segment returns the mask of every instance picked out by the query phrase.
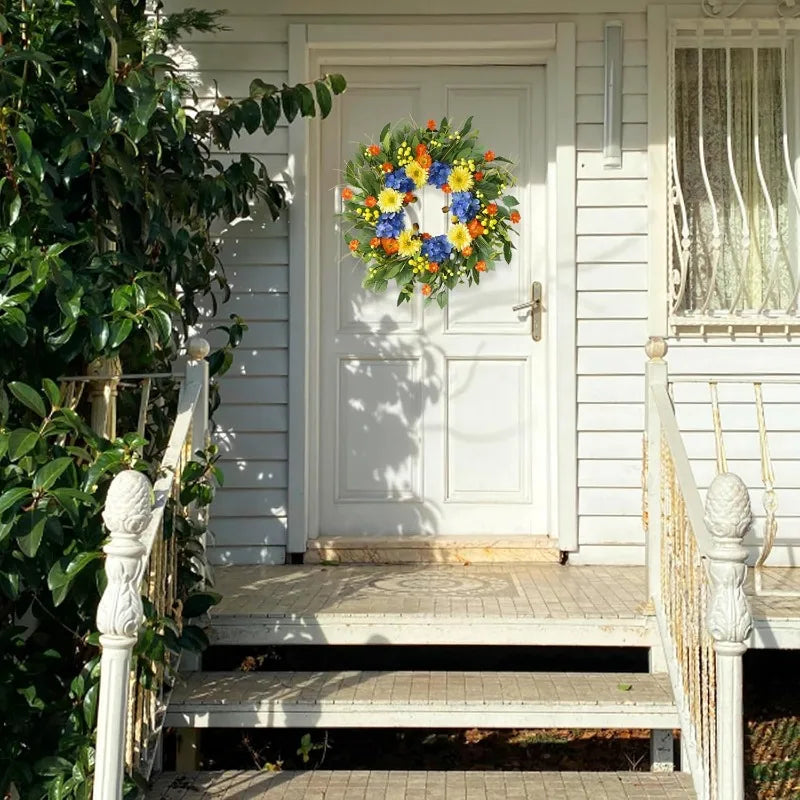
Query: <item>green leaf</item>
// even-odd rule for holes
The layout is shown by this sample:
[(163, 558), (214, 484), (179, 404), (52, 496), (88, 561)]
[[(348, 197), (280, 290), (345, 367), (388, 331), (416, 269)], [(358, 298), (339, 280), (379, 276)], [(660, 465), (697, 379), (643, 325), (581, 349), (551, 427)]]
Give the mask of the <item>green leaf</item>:
[(11, 201), (9, 208), (9, 218), (8, 222), (9, 226), (13, 226), (19, 217), (22, 205), (22, 200), (20, 195), (15, 195)]
[(34, 769), (37, 774), (47, 777), (54, 777), (66, 773), (70, 773), (72, 769), (72, 763), (66, 759), (58, 756), (49, 756), (38, 760), (34, 766)]
[(317, 99), (319, 105), (322, 118), (326, 118), (329, 114), (332, 108), (332, 99), (330, 91), (327, 85), (323, 81), (315, 81), (315, 87)]
[(182, 613), (184, 618), (190, 618), (197, 617), (207, 612), (209, 608), (219, 603), (222, 598), (220, 594), (209, 592), (198, 592), (188, 596), (183, 606)]
[(21, 458), (35, 447), (39, 440), (39, 436), (38, 432), (30, 429), (20, 428), (13, 431), (9, 434), (8, 453), (11, 460), (15, 461)]
[(161, 342), (165, 344), (169, 341), (172, 330), (172, 319), (168, 313), (161, 309), (152, 309), (151, 313), (154, 325), (156, 329), (158, 338)]
[(443, 291), (438, 294), (436, 298), (438, 304), (440, 308), (444, 309), (448, 302), (449, 295), (447, 291)]
[(53, 408), (57, 408), (61, 402), (61, 394), (59, 389), (55, 382), (48, 378), (44, 378), (42, 382), (43, 389), (49, 400)]
[(32, 496), (32, 491), (26, 487), (15, 487), (4, 492), (0, 497), (0, 514), (1, 514), (18, 503), (24, 498)]
[(345, 78), (340, 74), (333, 73), (327, 76), (334, 95), (342, 94), (346, 90), (347, 84)]
[(34, 510), (22, 516), (19, 521), (18, 528), (21, 529), (21, 533), (17, 533), (17, 543), (23, 554), (30, 558), (34, 558), (38, 551), (43, 537), (44, 531), (48, 518), (47, 514), (39, 510)]
[(201, 652), (207, 648), (209, 644), (208, 638), (203, 629), (195, 625), (184, 625), (179, 641), (180, 646), (184, 649), (193, 652)]
[(299, 96), (295, 89), (290, 87), (285, 86), (281, 91), (281, 97), (283, 112), (288, 122), (292, 122), (295, 118), (299, 110)]
[(299, 96), (300, 108), (300, 112), (303, 117), (314, 117), (316, 114), (316, 106), (314, 100), (314, 95), (308, 87), (302, 84), (298, 84), (296, 88)]
[(271, 134), (274, 130), (277, 123), (280, 117), (280, 101), (278, 95), (272, 95), (263, 97), (261, 104), (262, 118), (262, 127), (266, 134)]
[(631, 690), (633, 685), (625, 683), (621, 683), (617, 686), (618, 690), (626, 692)]
[(57, 480), (72, 463), (72, 458), (68, 457), (61, 457), (48, 462), (37, 471), (33, 481), (33, 487), (34, 491), (41, 490), (46, 490), (52, 487)]
[(510, 207), (519, 206), (519, 201), (513, 195), (507, 195), (502, 198), (502, 202), (507, 206)]
[(11, 381), (8, 386), (14, 396), (27, 407), (35, 412), (41, 417), (45, 417), (47, 414), (44, 402), (38, 392), (26, 384), (18, 381)]
[(109, 336), (109, 327), (107, 322), (102, 318), (98, 316), (92, 316), (89, 321), (89, 325), (92, 339), (92, 344), (95, 349), (99, 351), (104, 350), (107, 344)]
[(31, 158), (32, 152), (32, 143), (30, 137), (27, 132), (21, 129), (17, 129), (12, 134), (19, 158), (21, 162), (27, 164)]
[(110, 332), (109, 347), (116, 350), (129, 336), (133, 328), (133, 322), (130, 318), (125, 318), (120, 320), (116, 320), (111, 324)]
[(261, 123), (261, 111), (258, 104), (255, 100), (247, 98), (240, 104), (240, 108), (242, 115), (242, 120), (246, 131), (251, 134), (257, 130)]
[(99, 696), (99, 683), (95, 683), (85, 694), (83, 704), (83, 713), (84, 719), (88, 727), (92, 729), (95, 723)]

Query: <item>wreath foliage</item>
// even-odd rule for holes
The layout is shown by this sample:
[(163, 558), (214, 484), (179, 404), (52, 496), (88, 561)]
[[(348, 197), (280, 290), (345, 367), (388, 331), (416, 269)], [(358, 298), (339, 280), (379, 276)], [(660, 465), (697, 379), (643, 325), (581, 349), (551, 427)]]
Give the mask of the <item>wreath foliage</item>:
[[(444, 307), (450, 291), (459, 284), (478, 285), (482, 273), (492, 269), (501, 257), (509, 264), (512, 258), (514, 225), (520, 221), (517, 198), (505, 192), (515, 183), (510, 160), (480, 146), (471, 116), (461, 127), (455, 127), (449, 119), (429, 120), (424, 128), (411, 123), (386, 124), (376, 142), (360, 144), (355, 156), (344, 167), (346, 187), (342, 190), (344, 237), (351, 253), (368, 265), (363, 287), (382, 293), (393, 279), (399, 289), (398, 305), (411, 299), (417, 285), (424, 296)], [(442, 211), (449, 216), (447, 234), (431, 235), (410, 222), (405, 209), (419, 200), (418, 194), (427, 184), (441, 189), (446, 198)]]

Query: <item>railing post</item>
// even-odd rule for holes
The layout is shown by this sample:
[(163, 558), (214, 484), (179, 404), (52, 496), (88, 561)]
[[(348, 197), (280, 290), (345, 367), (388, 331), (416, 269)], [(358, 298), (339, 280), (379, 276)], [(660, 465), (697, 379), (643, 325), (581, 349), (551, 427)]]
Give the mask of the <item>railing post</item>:
[(89, 364), (86, 375), (99, 377), (103, 379), (90, 382), (91, 426), (95, 433), (109, 439), (116, 439), (116, 405), (119, 377), (122, 373), (122, 366), (119, 357), (97, 358)]
[(742, 540), (753, 522), (748, 491), (741, 479), (733, 473), (721, 473), (715, 477), (707, 492), (705, 522), (713, 540), (713, 548), (707, 560), (711, 587), (706, 623), (714, 643), (717, 679), (716, 696), (717, 746), (717, 799), (722, 800), (744, 800), (743, 656), (747, 648), (746, 641), (752, 629), (752, 617), (744, 588), (747, 552)]
[(645, 351), (648, 357), (645, 373), (645, 435), (643, 451), (644, 463), (643, 521), (646, 538), (646, 553), (648, 588), (648, 598), (651, 603), (656, 603), (656, 595), (660, 590), (661, 536), (661, 427), (658, 413), (654, 405), (650, 389), (655, 385), (667, 386), (668, 368), (664, 358), (668, 349), (667, 341), (663, 337), (651, 336), (645, 346)]
[[(202, 388), (192, 417), (191, 438), (191, 458), (198, 451), (203, 451), (208, 447), (209, 427), (209, 367), (206, 357), (210, 351), (210, 345), (206, 339), (199, 337), (192, 337), (187, 344), (186, 383), (200, 383)], [(188, 511), (194, 520), (207, 522), (207, 509), (202, 511), (193, 505)], [(202, 544), (206, 546), (205, 537)], [(201, 518), (201, 513), (206, 515)]]
[(122, 796), (131, 658), (143, 618), (141, 587), (145, 565), (146, 551), (142, 538), (151, 521), (153, 505), (153, 487), (146, 476), (134, 470), (126, 470), (116, 475), (109, 488), (102, 517), (111, 535), (103, 549), (107, 556), (105, 567), (108, 582), (97, 609), (97, 626), (100, 632), (101, 657), (95, 771), (93, 800), (119, 800)]

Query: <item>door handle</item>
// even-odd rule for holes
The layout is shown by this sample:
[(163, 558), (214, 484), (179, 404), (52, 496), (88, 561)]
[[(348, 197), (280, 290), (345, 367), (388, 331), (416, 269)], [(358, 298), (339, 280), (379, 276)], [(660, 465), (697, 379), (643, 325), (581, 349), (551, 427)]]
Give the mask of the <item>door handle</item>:
[(544, 309), (542, 302), (542, 284), (537, 281), (533, 281), (531, 288), (531, 300), (527, 302), (516, 305), (512, 307), (512, 311), (520, 311), (526, 309), (531, 309), (531, 333), (533, 341), (540, 341), (542, 337), (542, 313)]

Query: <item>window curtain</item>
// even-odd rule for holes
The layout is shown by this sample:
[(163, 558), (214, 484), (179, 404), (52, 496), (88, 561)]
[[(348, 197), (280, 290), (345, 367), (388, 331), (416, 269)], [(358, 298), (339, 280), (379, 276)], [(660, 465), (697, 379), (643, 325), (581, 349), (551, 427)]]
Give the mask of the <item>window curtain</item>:
[[(754, 53), (752, 48), (730, 48), (730, 88), (725, 48), (704, 48), (702, 55), (702, 82), (699, 52), (695, 47), (675, 50), (675, 84), (674, 129), (678, 177), (688, 217), (690, 242), (688, 275), (679, 313), (748, 312), (773, 309), (786, 310), (794, 301), (795, 290), (790, 254), (794, 247), (789, 240), (789, 195), (781, 139), (783, 132), (781, 74), (782, 52), (777, 48), (759, 48), (757, 67), (758, 106), (756, 110), (754, 91)], [(776, 220), (778, 247), (775, 251), (772, 220), (756, 167), (759, 159)], [(730, 92), (732, 162), (744, 207), (744, 214), (736, 192), (728, 154), (728, 88)], [(681, 240), (673, 241), (673, 266), (679, 269)], [(673, 191), (673, 212), (681, 232), (683, 219)], [(714, 236), (714, 207), (717, 215), (719, 238)], [(703, 178), (704, 162), (713, 205)], [(755, 148), (756, 131), (759, 137), (758, 154)], [(701, 161), (701, 135), (705, 151)], [(704, 118), (700, 129), (700, 104)]]

